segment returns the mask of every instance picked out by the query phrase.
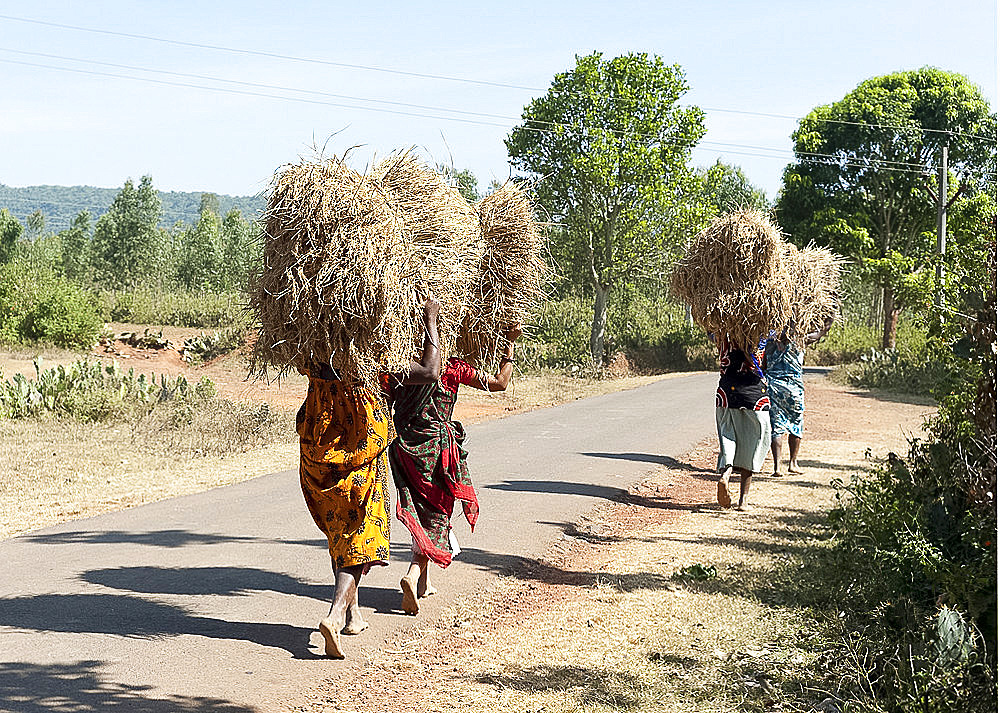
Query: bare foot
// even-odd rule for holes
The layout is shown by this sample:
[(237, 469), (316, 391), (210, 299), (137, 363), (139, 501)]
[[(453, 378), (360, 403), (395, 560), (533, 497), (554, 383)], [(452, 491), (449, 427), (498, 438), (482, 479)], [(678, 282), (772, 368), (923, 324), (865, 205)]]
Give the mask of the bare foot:
[(752, 506), (747, 502), (742, 502), (737, 505), (735, 509), (742, 512), (746, 512), (752, 510)]
[(783, 474), (776, 469), (775, 469), (772, 474), (772, 477), (781, 477), (782, 475)]
[(797, 462), (790, 462), (788, 469), (789, 474), (799, 475), (804, 473), (798, 465)]
[(340, 632), (346, 635), (355, 635), (359, 634), (368, 628), (368, 623), (361, 615), (360, 610), (354, 608), (348, 609), (346, 626)]
[(402, 605), (402, 609), (406, 614), (413, 615), (418, 614), (419, 610), (417, 591), (417, 585), (413, 578), (409, 576), (404, 576), (400, 581), (400, 585), (403, 594)]
[(345, 657), (340, 640), (339, 625), (329, 616), (320, 621), (318, 629), (325, 639), (325, 654), (329, 657), (337, 659), (344, 659)]
[(732, 502), (728, 487), (728, 483), (729, 477), (732, 471), (729, 467), (719, 476), (718, 487), (718, 502), (720, 506), (727, 508), (731, 506)]
[(417, 594), (418, 598), (423, 598), (431, 596), (437, 593), (437, 589), (429, 583), (428, 572), (428, 568), (426, 564), (421, 572), (417, 582)]

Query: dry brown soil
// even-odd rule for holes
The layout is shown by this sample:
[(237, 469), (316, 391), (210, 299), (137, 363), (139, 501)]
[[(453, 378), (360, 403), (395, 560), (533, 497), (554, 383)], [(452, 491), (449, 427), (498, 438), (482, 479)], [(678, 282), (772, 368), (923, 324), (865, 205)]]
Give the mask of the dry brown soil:
[[(684, 457), (679, 468), (658, 467), (622, 501), (603, 505), (579, 520), (543, 557), (517, 568), (474, 597), (459, 601), (441, 618), (404, 633), (367, 661), (360, 677), (333, 675), (313, 692), (309, 711), (560, 711), (757, 711), (824, 710), (829, 693), (809, 681), (817, 654), (805, 643), (812, 635), (808, 616), (771, 581), (771, 573), (807, 546), (823, 542), (828, 535), (823, 514), (834, 505), (834, 479), (848, 479), (891, 451), (904, 452), (908, 436), (916, 435), (934, 406), (852, 391), (816, 376), (807, 381), (806, 431), (800, 462), (806, 474), (754, 478), (752, 511), (722, 510), (715, 502), (715, 440), (709, 438)], [(686, 582), (675, 575), (692, 564), (715, 568), (717, 576), (705, 582)]]

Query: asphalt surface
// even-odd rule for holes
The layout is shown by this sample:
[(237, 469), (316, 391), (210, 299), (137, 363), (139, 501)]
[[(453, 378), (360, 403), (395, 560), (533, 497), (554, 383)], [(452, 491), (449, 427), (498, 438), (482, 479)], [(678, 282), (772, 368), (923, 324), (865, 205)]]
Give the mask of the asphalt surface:
[(372, 628), (357, 637), (345, 637), (348, 661), (326, 660), (315, 626), (328, 610), (333, 583), (325, 541), (306, 511), (294, 470), (273, 474), (236, 485), (40, 530), (0, 543), (0, 710), (24, 713), (139, 711), (154, 713), (272, 711), (306, 703), (302, 692), (325, 678), (347, 673), (390, 636), (441, 613), (457, 596), (472, 594), (498, 573), (516, 573), (526, 559), (541, 555), (579, 515), (621, 492), (656, 466), (670, 463), (714, 431), (714, 373), (667, 378), (641, 388), (594, 397), (468, 427), (469, 466), (479, 494), (481, 513), (474, 535), (457, 512), (454, 521), (463, 552), (447, 571), (431, 571), (441, 594), (422, 601), (419, 618), (402, 615), (398, 583), (410, 554), (406, 528), (394, 521), (391, 567), (375, 569), (361, 581), (361, 605)]

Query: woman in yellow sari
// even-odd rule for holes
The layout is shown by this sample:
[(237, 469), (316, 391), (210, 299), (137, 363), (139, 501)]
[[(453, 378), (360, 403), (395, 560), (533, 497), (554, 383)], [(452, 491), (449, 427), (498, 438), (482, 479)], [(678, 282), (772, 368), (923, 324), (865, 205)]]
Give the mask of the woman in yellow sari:
[[(316, 524), (326, 536), (335, 576), (335, 590), (330, 611), (318, 626), (325, 640), (325, 653), (332, 658), (345, 658), (339, 634), (358, 634), (367, 627), (358, 607), (357, 594), (360, 577), (373, 565), (387, 565), (389, 556), (389, 503), (387, 447), (395, 435), (384, 392), (375, 393), (352, 380), (343, 379), (327, 364), (310, 369), (308, 393), (296, 419), (300, 443), (300, 481), (307, 506)], [(386, 374), (386, 385), (392, 381), (413, 384), (437, 382), (440, 369), (437, 329), (438, 302), (429, 296), (424, 303), (425, 337), (420, 361), (412, 361), (406, 374)]]

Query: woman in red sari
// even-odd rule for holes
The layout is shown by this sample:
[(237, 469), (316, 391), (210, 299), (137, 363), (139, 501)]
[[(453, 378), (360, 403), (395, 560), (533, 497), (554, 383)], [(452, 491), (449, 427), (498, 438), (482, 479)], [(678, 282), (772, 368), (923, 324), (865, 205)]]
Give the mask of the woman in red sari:
[(506, 333), (508, 348), (495, 375), (484, 374), (459, 358), (449, 359), (438, 382), (430, 384), (398, 385), (392, 389), (393, 416), (397, 437), (389, 447), (389, 461), (398, 492), (396, 516), (410, 531), (414, 543), (410, 569), (400, 582), (403, 595), (402, 608), (406, 614), (418, 614), (418, 599), (436, 592), (428, 583), (428, 565), (431, 560), (444, 569), (459, 551), (450, 524), (455, 501), (460, 501), (467, 521), (473, 529), (478, 515), (478, 502), (466, 463), (467, 453), (463, 446), (465, 431), (460, 422), (451, 420), (460, 384), (494, 392), (506, 390), (513, 371), (515, 341), (521, 334), (521, 327), (513, 326)]

